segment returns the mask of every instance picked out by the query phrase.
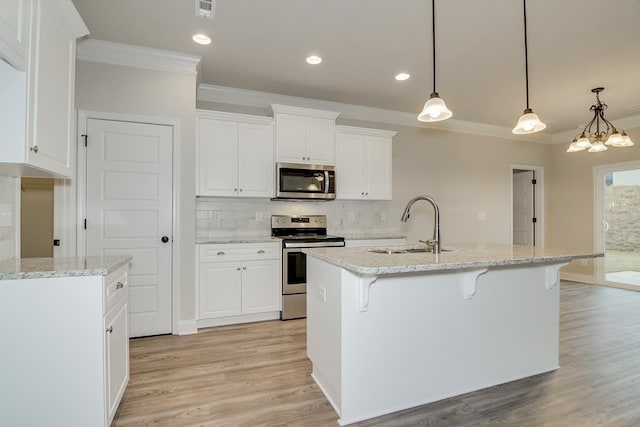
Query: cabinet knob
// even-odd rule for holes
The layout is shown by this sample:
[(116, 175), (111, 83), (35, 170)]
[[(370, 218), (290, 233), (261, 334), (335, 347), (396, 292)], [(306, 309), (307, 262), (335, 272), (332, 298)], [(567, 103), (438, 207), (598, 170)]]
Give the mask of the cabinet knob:
[(257, 254), (258, 253), (259, 254), (263, 254), (266, 252), (263, 250), (258, 250)]
[(116, 287), (116, 289), (122, 289), (124, 286), (125, 285), (121, 282), (117, 282)]
[(245, 270), (247, 269), (247, 268), (246, 266), (241, 269)]
[(362, 192), (361, 191), (361, 195), (364, 195), (366, 193)]
[(162, 236), (161, 240), (163, 243), (167, 243), (169, 241), (169, 237), (167, 236)]
[(106, 332), (111, 333), (112, 333), (113, 329), (113, 326), (110, 326), (107, 330), (106, 328)]
[(237, 192), (239, 190), (236, 188), (234, 188), (234, 192)]
[(217, 255), (225, 255), (225, 252), (223, 251), (219, 251), (218, 250)]
[(37, 145), (33, 145), (35, 146), (29, 148), (31, 152), (32, 150), (34, 153), (38, 153), (39, 149)]
[(237, 271), (240, 271), (242, 269), (239, 267), (237, 267)]
[(243, 189), (241, 188), (238, 190), (241, 192), (243, 192)]
[(367, 192), (364, 194), (368, 196), (368, 192)]

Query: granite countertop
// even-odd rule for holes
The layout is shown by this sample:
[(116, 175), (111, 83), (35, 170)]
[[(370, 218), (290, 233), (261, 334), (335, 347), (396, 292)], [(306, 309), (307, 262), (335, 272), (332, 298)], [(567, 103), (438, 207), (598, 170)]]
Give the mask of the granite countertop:
[(196, 244), (232, 244), (237, 243), (262, 243), (277, 242), (281, 242), (281, 239), (269, 236), (246, 236), (224, 237), (218, 237), (200, 238), (196, 239)]
[[(440, 254), (424, 253), (409, 253), (391, 254), (370, 252), (373, 248), (354, 247), (340, 248), (315, 248), (303, 249), (304, 253), (315, 258), (322, 260), (359, 274), (368, 275), (377, 275), (429, 271), (459, 270), (500, 266), (568, 262), (573, 259), (601, 257), (604, 253), (596, 253), (588, 251), (543, 248), (519, 245), (497, 244), (455, 244), (451, 251), (444, 251)], [(416, 246), (393, 246), (393, 248), (407, 248)]]
[(128, 255), (116, 256), (106, 256), (43, 258), (27, 258), (7, 260), (0, 262), (0, 280), (28, 279), (43, 278), (66, 277), (93, 276), (104, 276), (126, 264), (132, 261), (132, 257)]

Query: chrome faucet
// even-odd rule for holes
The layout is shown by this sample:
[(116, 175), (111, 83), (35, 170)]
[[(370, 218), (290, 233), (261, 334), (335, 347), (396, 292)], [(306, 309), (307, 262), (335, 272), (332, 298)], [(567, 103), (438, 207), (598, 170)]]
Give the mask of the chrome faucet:
[(420, 200), (424, 200), (428, 202), (433, 206), (435, 214), (433, 236), (432, 240), (426, 241), (419, 241), (426, 244), (432, 249), (433, 253), (440, 253), (441, 251), (440, 223), (439, 218), (439, 208), (434, 199), (428, 196), (417, 196), (409, 201), (405, 208), (400, 221), (406, 222), (410, 216), (410, 210), (414, 203)]

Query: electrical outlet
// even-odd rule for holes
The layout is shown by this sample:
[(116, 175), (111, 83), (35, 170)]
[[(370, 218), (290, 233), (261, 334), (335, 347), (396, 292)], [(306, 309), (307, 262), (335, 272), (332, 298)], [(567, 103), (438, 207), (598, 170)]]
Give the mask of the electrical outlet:
[(320, 287), (318, 288), (317, 297), (318, 299), (323, 302), (326, 302), (326, 288)]
[(259, 211), (256, 211), (255, 214), (255, 220), (258, 221), (262, 221), (263, 219), (263, 212)]
[(221, 220), (221, 212), (219, 211), (214, 211), (213, 215), (213, 219), (218, 221)]

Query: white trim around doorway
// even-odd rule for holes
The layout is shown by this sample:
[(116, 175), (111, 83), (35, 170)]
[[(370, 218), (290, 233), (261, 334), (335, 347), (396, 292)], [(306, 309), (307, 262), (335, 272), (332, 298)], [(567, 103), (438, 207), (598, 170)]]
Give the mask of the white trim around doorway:
[(514, 170), (529, 170), (535, 172), (535, 178), (537, 182), (535, 188), (535, 216), (537, 220), (536, 225), (536, 246), (541, 248), (545, 247), (545, 226), (546, 222), (545, 217), (545, 184), (544, 167), (532, 165), (512, 164), (509, 171), (510, 192), (509, 197), (510, 203), (509, 208), (510, 212), (509, 219), (509, 242), (513, 242), (513, 174)]

